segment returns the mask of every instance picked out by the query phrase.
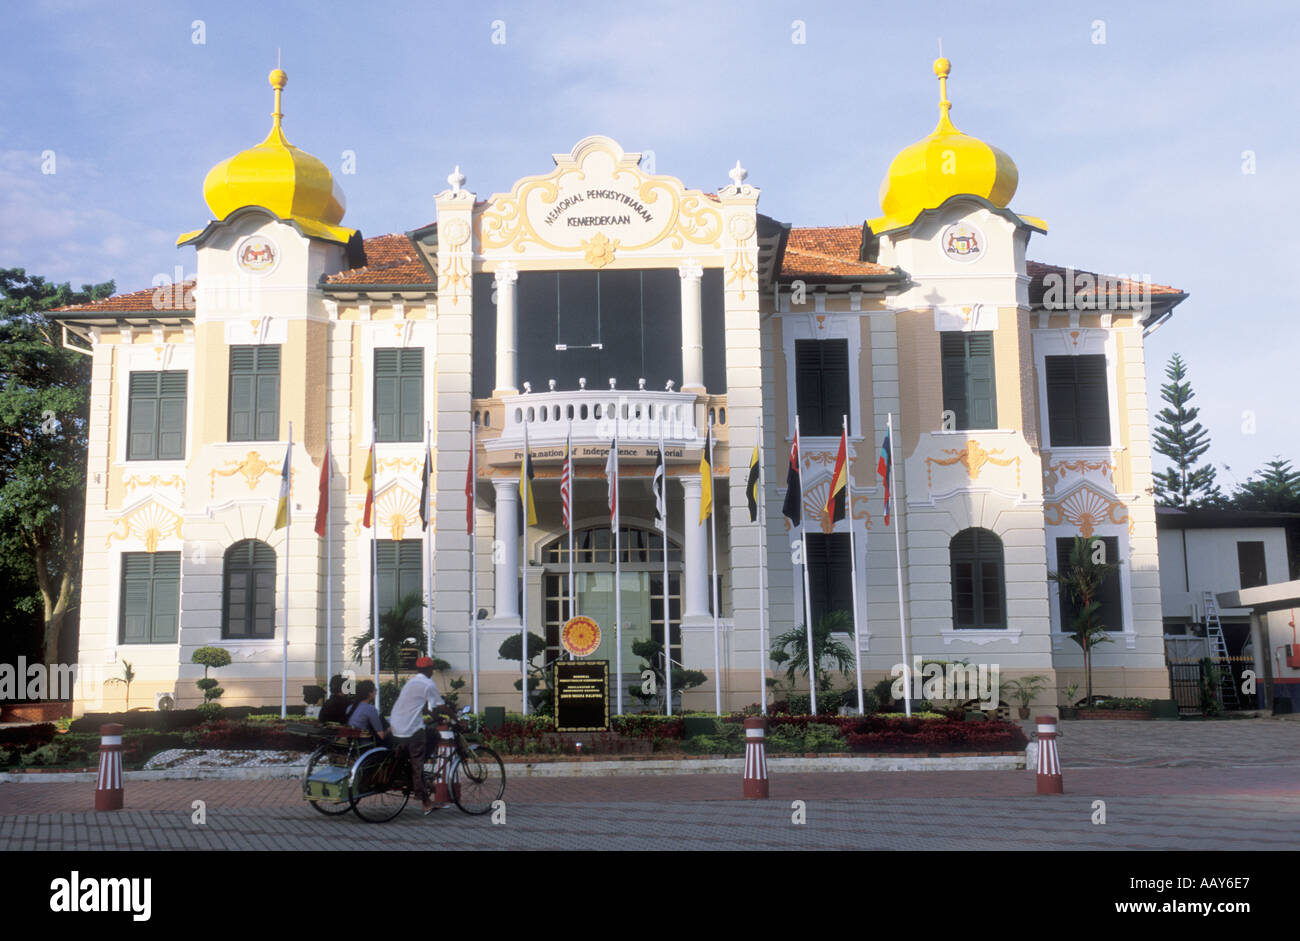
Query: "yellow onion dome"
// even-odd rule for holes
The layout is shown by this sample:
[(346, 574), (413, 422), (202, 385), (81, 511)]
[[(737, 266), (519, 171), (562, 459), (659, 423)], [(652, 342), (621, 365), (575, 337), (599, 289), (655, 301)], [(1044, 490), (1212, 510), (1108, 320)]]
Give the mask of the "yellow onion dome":
[(261, 206), (282, 219), (308, 223), (308, 228), (315, 230), (313, 222), (335, 227), (345, 214), (345, 198), (325, 164), (316, 157), (289, 144), (282, 131), (281, 93), (287, 82), (286, 73), (278, 68), (269, 73), (269, 81), (274, 90), (273, 127), (262, 142), (219, 163), (207, 175), (204, 182), (204, 199), (219, 222), (237, 209), (248, 206)]
[(999, 208), (1006, 208), (1018, 186), (1018, 170), (1009, 156), (1001, 150), (958, 130), (949, 119), (951, 104), (946, 95), (946, 83), (950, 70), (950, 60), (940, 57), (934, 61), (933, 69), (940, 82), (940, 120), (930, 134), (900, 151), (892, 162), (880, 190), (880, 203), (885, 215), (870, 222), (872, 230), (879, 233), (911, 225), (923, 210), (937, 208), (954, 195), (974, 195), (986, 199)]

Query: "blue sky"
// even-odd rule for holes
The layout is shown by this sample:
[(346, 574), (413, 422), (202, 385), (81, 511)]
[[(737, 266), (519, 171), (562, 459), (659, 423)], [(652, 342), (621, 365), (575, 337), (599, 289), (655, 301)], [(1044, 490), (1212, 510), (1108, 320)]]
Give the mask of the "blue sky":
[[(1051, 233), (1030, 242), (1031, 259), (1154, 278), (1192, 295), (1147, 343), (1153, 413), (1166, 358), (1177, 350), (1188, 362), (1217, 465), (1226, 485), (1279, 454), (1300, 464), (1296, 369), (1300, 338), (1291, 281), (1299, 249), (1300, 150), (1294, 106), (1300, 9), (1289, 3), (873, 3), (789, 2), (587, 3), (88, 2), (16, 0), (6, 5), (0, 83), (0, 264), (76, 283), (116, 279), (120, 291), (149, 286), (155, 274), (193, 268), (193, 250), (173, 248), (175, 236), (209, 220), (200, 185), (211, 165), (262, 138), (270, 124), (271, 96), (266, 77), (279, 49), (289, 78), (284, 107), (287, 137), (339, 171), (344, 150), (356, 152), (356, 173), (338, 177), (349, 201), (345, 222), (369, 235), (409, 230), (434, 218), (433, 196), (456, 163), (481, 197), (551, 166), (549, 156), (591, 133), (609, 134), (630, 150), (654, 151), (657, 171), (714, 190), (739, 158), (763, 193), (759, 211), (796, 225), (857, 224), (878, 213), (877, 188), (894, 153), (933, 128), (938, 88), (930, 69), (940, 36), (952, 65), (953, 123), (1010, 153), (1020, 170), (1013, 208), (1048, 220)], [(505, 44), (492, 44), (493, 20), (505, 21)], [(46, 151), (55, 152), (55, 174), (41, 173)], [(806, 43), (792, 43), (795, 20), (803, 21)]]

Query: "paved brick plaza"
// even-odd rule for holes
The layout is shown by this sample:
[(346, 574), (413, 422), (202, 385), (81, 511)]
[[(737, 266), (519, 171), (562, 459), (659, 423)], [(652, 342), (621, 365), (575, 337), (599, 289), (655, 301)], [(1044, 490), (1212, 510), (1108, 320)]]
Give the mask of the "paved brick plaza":
[[(388, 825), (365, 824), (351, 815), (326, 819), (301, 802), (296, 781), (182, 781), (128, 782), (125, 812), (89, 813), (93, 784), (47, 782), (0, 785), (0, 849), (338, 849), (340, 844), (378, 849), (998, 849), (1300, 849), (1300, 721), (1245, 720), (1230, 722), (1066, 722), (1062, 739), (1066, 795), (1038, 798), (1030, 771), (774, 774), (770, 801), (741, 801), (739, 778), (726, 775), (513, 779), (508, 782), (505, 824), (447, 809), (425, 819), (413, 807)], [(805, 801), (807, 822), (799, 826), (791, 821), (793, 800)], [(194, 800), (206, 802), (207, 823), (190, 822)], [(1106, 801), (1106, 824), (1093, 824), (1093, 800)]]

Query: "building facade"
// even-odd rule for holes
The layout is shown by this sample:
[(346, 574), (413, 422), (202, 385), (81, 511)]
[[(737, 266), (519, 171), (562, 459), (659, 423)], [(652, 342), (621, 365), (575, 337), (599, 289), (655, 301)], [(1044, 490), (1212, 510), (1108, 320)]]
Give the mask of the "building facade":
[[(738, 162), (716, 192), (690, 188), (604, 137), (590, 136), (490, 197), (472, 193), (458, 167), (435, 198), (436, 220), (404, 233), (367, 238), (343, 226), (344, 200), (326, 166), (284, 139), (280, 103), (285, 74), (275, 71), (273, 129), (264, 142), (214, 167), (203, 187), (215, 220), (177, 242), (196, 247), (196, 277), (59, 312), (72, 344), (94, 358), (80, 654), (83, 663), (134, 662), (134, 698), (196, 702), (194, 648), (225, 646), (235, 662), (219, 671), (227, 703), (278, 703), (286, 661), (291, 695), (342, 668), (370, 671), (351, 657), (356, 638), (372, 632), (372, 610), (420, 592), (437, 654), (469, 680), (477, 641), (480, 703), (519, 707), (518, 666), (497, 651), (525, 623), (555, 651), (570, 608), (568, 534), (559, 497), (565, 448), (573, 448), (574, 606), (604, 629), (596, 658), (622, 662), (627, 687), (641, 686), (637, 640), (668, 638), (674, 660), (708, 677), (683, 699), (685, 708), (741, 707), (759, 700), (771, 638), (803, 623), (805, 577), (812, 616), (855, 609), (864, 681), (878, 681), (909, 654), (1046, 677), (1045, 708), (1082, 672), (1082, 656), (1066, 634), (1071, 610), (1049, 579), (1076, 534), (1100, 541), (1119, 568), (1102, 606), (1112, 638), (1093, 658), (1099, 692), (1167, 697), (1142, 338), (1186, 295), (1138, 277), (1112, 278), (1027, 260), (1029, 242), (1047, 223), (1010, 209), (1019, 174), (1009, 156), (952, 126), (942, 58), (939, 125), (893, 160), (880, 190), (883, 215), (856, 227), (797, 227), (759, 213), (760, 194)], [(823, 509), (845, 420), (853, 501), (837, 523)], [(804, 533), (781, 514), (797, 416), (800, 432)], [(620, 584), (616, 585), (605, 465), (618, 439)], [(897, 510), (887, 521), (876, 456), (891, 422)], [(667, 542), (655, 525), (654, 471), (661, 439), (667, 458)], [(745, 489), (755, 446), (761, 455), (763, 512), (752, 522)], [(523, 526), (520, 481), (527, 437), (536, 524)], [(286, 448), (289, 454), (291, 527), (274, 528)], [(322, 538), (313, 529), (327, 444), (329, 509)], [(374, 531), (364, 525), (367, 459), (374, 453)], [(431, 462), (431, 519), (424, 529), (420, 511), (425, 454)], [(700, 465), (711, 428), (711, 479)], [(472, 447), (476, 497), (467, 512)]]

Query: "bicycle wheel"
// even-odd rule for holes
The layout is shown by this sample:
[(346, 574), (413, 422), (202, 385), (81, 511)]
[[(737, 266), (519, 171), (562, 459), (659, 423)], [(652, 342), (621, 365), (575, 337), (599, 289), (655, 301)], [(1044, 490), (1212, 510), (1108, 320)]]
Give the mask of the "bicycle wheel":
[[(306, 780), (310, 777), (318, 765), (335, 765), (345, 760), (345, 756), (340, 754), (338, 750), (327, 744), (319, 747), (310, 757), (304, 776), (304, 789)], [(322, 814), (332, 816), (346, 813), (352, 808), (351, 800), (349, 798), (338, 801), (308, 800), (312, 807)]]
[(363, 755), (354, 766), (352, 774), (352, 808), (360, 818), (368, 822), (379, 823), (393, 819), (405, 808), (410, 792), (410, 777), (400, 776), (401, 767), (406, 765), (388, 748), (375, 748)]
[(459, 756), (451, 772), (450, 790), (455, 803), (463, 812), (473, 815), (485, 814), (492, 809), (492, 804), (503, 796), (505, 785), (505, 769), (501, 758), (489, 747), (476, 743), (466, 743), (466, 752)]

